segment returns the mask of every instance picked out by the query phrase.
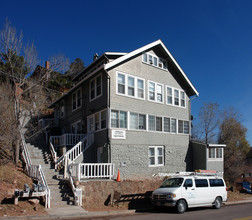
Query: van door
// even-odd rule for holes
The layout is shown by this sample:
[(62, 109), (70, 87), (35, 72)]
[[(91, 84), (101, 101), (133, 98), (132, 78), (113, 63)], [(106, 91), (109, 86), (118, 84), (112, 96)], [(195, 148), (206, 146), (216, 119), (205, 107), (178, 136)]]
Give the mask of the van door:
[(186, 179), (182, 188), (182, 192), (181, 194), (183, 198), (185, 198), (187, 202), (189, 207), (195, 204), (195, 187), (193, 179), (189, 178), (191, 179)]
[(195, 192), (195, 197), (196, 197), (195, 201), (195, 205), (206, 205), (211, 204), (211, 195), (212, 193), (208, 184), (208, 180), (205, 178), (201, 178), (203, 179), (195, 179), (195, 187), (196, 185)]

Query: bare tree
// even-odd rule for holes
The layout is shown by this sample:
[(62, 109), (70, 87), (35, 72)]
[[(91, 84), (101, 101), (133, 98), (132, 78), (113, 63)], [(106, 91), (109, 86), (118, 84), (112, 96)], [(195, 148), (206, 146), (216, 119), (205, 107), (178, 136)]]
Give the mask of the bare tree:
[[(23, 44), (23, 34), (15, 29), (7, 19), (3, 28), (0, 32), (0, 85), (4, 92), (0, 94), (5, 94), (6, 88), (4, 88), (4, 84), (8, 85), (8, 101), (3, 97), (0, 100), (1, 104), (0, 111), (3, 115), (6, 108), (10, 110), (8, 114), (11, 120), (8, 123), (12, 129), (5, 129), (5, 137), (9, 139), (13, 146), (14, 161), (17, 164), (19, 160), (20, 142), (20, 133), (24, 125), (26, 114), (23, 112), (33, 112), (34, 106), (36, 106), (36, 113), (40, 112), (48, 103), (48, 94), (53, 92), (59, 94), (60, 92), (47, 88), (42, 79), (38, 81), (32, 80), (29, 76), (33, 73), (35, 68), (38, 64), (37, 52), (33, 43), (25, 46)], [(58, 55), (50, 58), (51, 67), (45, 70), (48, 76), (53, 72), (63, 73), (68, 70), (70, 64), (68, 59), (62, 55)], [(11, 135), (6, 134), (8, 130)], [(10, 103), (6, 104), (6, 100)]]
[(215, 138), (218, 132), (217, 131), (219, 119), (218, 120), (219, 114), (219, 105), (216, 103), (204, 103), (204, 105), (200, 108), (199, 115), (199, 120), (197, 124), (197, 125), (194, 126), (193, 131), (194, 129), (193, 135), (194, 133), (194, 138), (201, 140), (205, 143), (209, 143), (209, 141), (211, 141), (215, 142), (214, 138)]

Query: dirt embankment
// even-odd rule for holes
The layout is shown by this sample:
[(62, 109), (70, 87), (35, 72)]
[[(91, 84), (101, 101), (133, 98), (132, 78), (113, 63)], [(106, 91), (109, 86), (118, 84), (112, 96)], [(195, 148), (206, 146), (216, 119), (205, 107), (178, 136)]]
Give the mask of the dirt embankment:
[(14, 205), (13, 194), (14, 194), (14, 190), (17, 189), (23, 190), (24, 186), (24, 184), (28, 184), (30, 188), (31, 187), (33, 182), (31, 178), (30, 178), (24, 173), (22, 168), (14, 166), (12, 163), (8, 163), (10, 164), (2, 165), (0, 167), (0, 217), (7, 216), (19, 216), (36, 215), (47, 214), (45, 211), (44, 206), (40, 205), (33, 205), (28, 202), (27, 199), (20, 199), (18, 205)]

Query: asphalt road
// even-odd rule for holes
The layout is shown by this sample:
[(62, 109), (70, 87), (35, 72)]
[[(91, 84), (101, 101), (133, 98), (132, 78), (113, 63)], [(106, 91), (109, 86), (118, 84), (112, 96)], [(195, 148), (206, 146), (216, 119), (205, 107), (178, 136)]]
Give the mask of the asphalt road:
[(95, 217), (79, 218), (81, 219), (104, 220), (146, 220), (161, 220), (166, 219), (173, 220), (181, 220), (179, 219), (188, 220), (219, 220), (217, 219), (226, 220), (252, 220), (252, 203), (248, 204), (242, 204), (238, 205), (224, 206), (220, 209), (214, 209), (210, 207), (206, 208), (196, 208), (190, 209), (183, 214), (178, 214), (172, 210), (163, 210), (159, 212), (154, 211), (138, 212), (133, 214), (127, 215), (113, 216)]

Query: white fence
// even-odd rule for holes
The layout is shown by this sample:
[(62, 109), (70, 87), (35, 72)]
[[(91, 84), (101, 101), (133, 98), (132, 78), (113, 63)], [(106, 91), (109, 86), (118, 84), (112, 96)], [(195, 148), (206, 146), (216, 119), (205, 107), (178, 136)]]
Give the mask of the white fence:
[(71, 164), (70, 167), (73, 178), (74, 177), (80, 181), (82, 179), (101, 178), (107, 178), (112, 179), (114, 176), (114, 164), (112, 163), (80, 163), (78, 164)]

